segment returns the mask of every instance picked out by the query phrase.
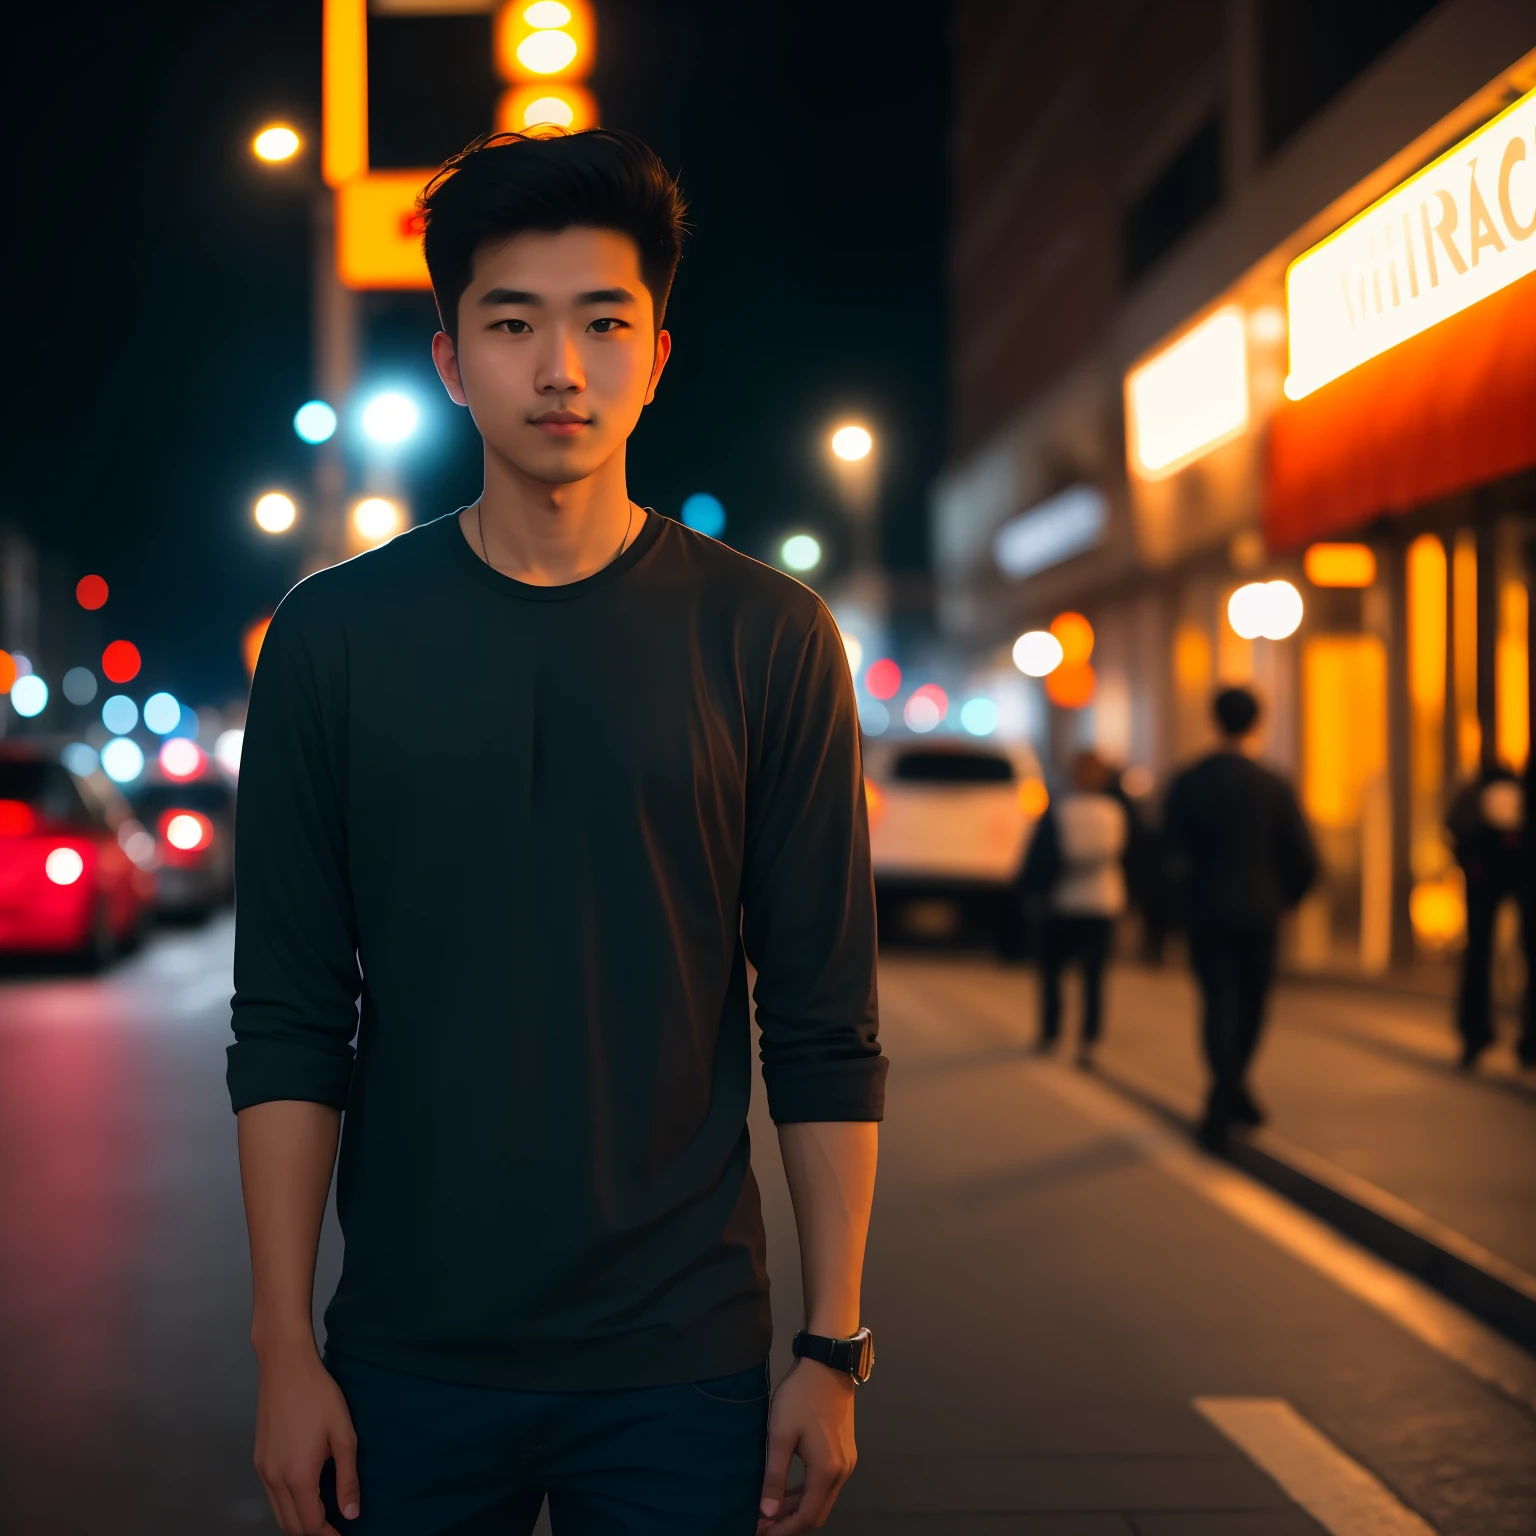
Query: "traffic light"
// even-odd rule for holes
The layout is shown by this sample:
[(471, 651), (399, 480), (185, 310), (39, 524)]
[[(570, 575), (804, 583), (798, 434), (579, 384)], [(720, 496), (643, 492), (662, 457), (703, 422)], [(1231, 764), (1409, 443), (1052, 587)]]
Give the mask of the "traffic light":
[[(324, 0), (322, 172), (335, 194), (336, 268), (340, 282), (352, 289), (424, 289), (430, 285), (421, 247), (422, 223), (414, 205), (435, 168), (374, 170), (369, 165), (368, 0)], [(496, 73), (507, 83), (489, 128), (521, 132), (551, 125), (575, 131), (598, 123), (596, 100), (585, 86), (593, 64), (596, 32), (589, 0), (506, 0), (494, 9), (491, 37)], [(443, 14), (442, 0), (390, 0), (374, 8), (396, 16)], [(461, 0), (454, 10), (492, 10), (495, 0)]]
[(550, 125), (576, 131), (597, 124), (597, 103), (583, 84), (590, 74), (594, 58), (595, 32), (591, 7), (586, 0), (505, 0), (495, 16), (493, 46), (497, 73), (510, 84), (498, 103), (496, 129), (519, 132)]

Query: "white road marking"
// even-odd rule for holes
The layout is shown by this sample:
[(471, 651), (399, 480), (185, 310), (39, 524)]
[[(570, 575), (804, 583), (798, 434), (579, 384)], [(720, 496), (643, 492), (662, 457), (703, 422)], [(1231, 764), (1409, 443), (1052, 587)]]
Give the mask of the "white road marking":
[(1203, 1397), (1194, 1399), (1194, 1407), (1242, 1451), (1333, 1536), (1436, 1536), (1433, 1528), (1403, 1504), (1369, 1472), (1282, 1399)]
[(1157, 1167), (1398, 1324), (1402, 1328), (1516, 1402), (1536, 1411), (1536, 1359), (1425, 1285), (1392, 1266), (1229, 1165), (1204, 1155), (1162, 1127), (1151, 1115), (1090, 1078), (1052, 1062), (1034, 1061), (1025, 1066), (1033, 1081), (1092, 1120), (1141, 1150)]

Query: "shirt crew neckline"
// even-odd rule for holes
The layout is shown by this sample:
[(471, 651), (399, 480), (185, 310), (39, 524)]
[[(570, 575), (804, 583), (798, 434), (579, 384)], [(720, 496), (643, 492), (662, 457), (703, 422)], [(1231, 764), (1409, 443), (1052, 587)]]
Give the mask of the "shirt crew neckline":
[(637, 535), (623, 552), (597, 571), (571, 582), (549, 586), (527, 583), (508, 576), (486, 563), (472, 547), (458, 520), (463, 507), (438, 518), (435, 522), (444, 526), (444, 534), (456, 548), (455, 558), (468, 564), (479, 579), (506, 595), (522, 601), (557, 602), (577, 600), (621, 577), (640, 561), (661, 536), (664, 519), (650, 508), (641, 508), (644, 520)]

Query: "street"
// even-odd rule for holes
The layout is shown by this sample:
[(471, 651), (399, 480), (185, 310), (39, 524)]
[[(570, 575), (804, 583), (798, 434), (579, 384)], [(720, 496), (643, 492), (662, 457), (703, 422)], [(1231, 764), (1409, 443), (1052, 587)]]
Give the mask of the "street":
[[(893, 1063), (865, 1296), (880, 1361), (859, 1402), (860, 1465), (827, 1529), (848, 1532), (1112, 1536), (1292, 1536), (1321, 1531), (1497, 1536), (1536, 1530), (1536, 1361), (1225, 1164), (1207, 1159), (1122, 1092), (1064, 1063), (1032, 1056), (1033, 976), (972, 957), (895, 955), (882, 962), (883, 1038)], [(232, 922), (224, 917), (204, 928), (169, 930), (100, 978), (7, 975), (0, 992), (0, 1529), (28, 1536), (211, 1536), (273, 1528), (249, 1460), (256, 1374), (246, 1340), (249, 1278), (231, 1119), (223, 1085)], [(1289, 987), (1256, 1081), (1284, 1132), (1321, 1136), (1293, 1107), (1310, 1058), (1318, 1071), (1372, 1080), (1380, 1119), (1449, 1076), (1403, 1048), (1400, 1035), (1426, 1027), (1408, 1003)], [(1110, 988), (1104, 1074), (1193, 1071), (1187, 990), (1176, 973), (1120, 972)], [(798, 1310), (797, 1254), (775, 1143), (759, 1098), (751, 1125), (770, 1235), (781, 1371)], [(1533, 1106), (1497, 1083), (1456, 1085), (1482, 1097), (1462, 1118), (1491, 1137), (1519, 1135)], [(1495, 1200), (1465, 1218), (1479, 1242), (1528, 1265), (1529, 1223), (1507, 1238)], [(1421, 1195), (1443, 1221), (1463, 1209), (1449, 1175)], [(329, 1296), (340, 1240), (328, 1227), (317, 1294)], [(1356, 1154), (1366, 1176), (1387, 1177), (1366, 1139)], [(1529, 1140), (1510, 1180), (1532, 1177)], [(1327, 1019), (1367, 1019), (1345, 1038)]]

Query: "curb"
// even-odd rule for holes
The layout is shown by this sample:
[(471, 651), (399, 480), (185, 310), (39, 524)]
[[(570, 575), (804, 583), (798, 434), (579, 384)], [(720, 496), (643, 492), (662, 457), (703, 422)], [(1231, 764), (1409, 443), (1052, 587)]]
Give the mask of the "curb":
[[(1536, 1353), (1536, 1278), (1388, 1192), (1263, 1128), (1233, 1133), (1225, 1153), (1227, 1161), (1378, 1255), (1424, 1282), (1521, 1347)], [(1197, 1112), (1162, 1085), (1122, 1068), (1107, 1069), (1097, 1065), (1094, 1076), (1191, 1135), (1197, 1125)]]

